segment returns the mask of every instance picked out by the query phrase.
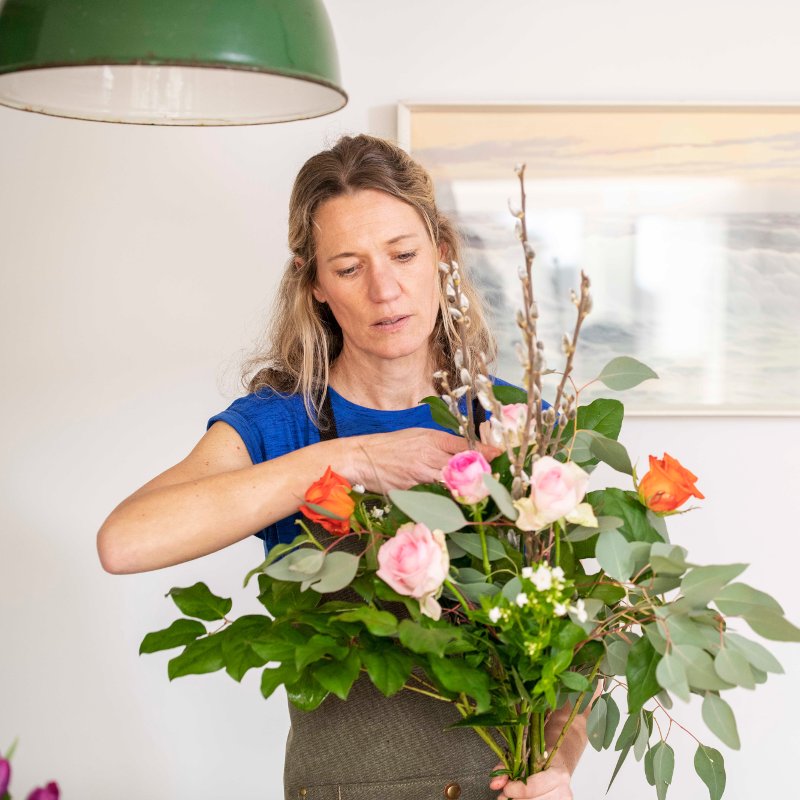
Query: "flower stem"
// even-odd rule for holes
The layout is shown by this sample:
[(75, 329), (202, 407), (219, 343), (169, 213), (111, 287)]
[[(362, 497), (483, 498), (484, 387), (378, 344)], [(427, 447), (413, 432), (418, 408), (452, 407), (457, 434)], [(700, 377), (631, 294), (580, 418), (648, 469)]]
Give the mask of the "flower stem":
[(491, 566), (488, 553), (488, 548), (484, 526), (481, 511), (481, 506), (476, 503), (473, 507), (481, 544), (484, 572), (488, 579), (491, 575)]
[(445, 586), (455, 595), (461, 604), (464, 610), (468, 617), (470, 616), (471, 609), (466, 600), (461, 593), (449, 579), (446, 579), (444, 582)]

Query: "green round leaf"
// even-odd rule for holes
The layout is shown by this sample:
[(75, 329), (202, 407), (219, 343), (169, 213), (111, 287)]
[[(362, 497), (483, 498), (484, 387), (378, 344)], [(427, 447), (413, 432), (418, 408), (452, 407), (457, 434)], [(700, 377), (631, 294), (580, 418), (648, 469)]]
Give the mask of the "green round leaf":
[(657, 379), (658, 375), (648, 366), (634, 358), (627, 356), (621, 356), (613, 359), (605, 366), (597, 378), (609, 388), (618, 391), (626, 390), (634, 387), (648, 379)]
[(711, 731), (725, 744), (734, 749), (740, 749), (740, 741), (733, 711), (727, 702), (718, 696), (710, 692), (706, 692), (702, 707), (702, 718)]
[(467, 521), (458, 505), (447, 497), (429, 492), (419, 492), (403, 490), (393, 490), (388, 493), (391, 500), (400, 510), (415, 522), (422, 523), (432, 530), (439, 529), (446, 533), (458, 530), (466, 525)]

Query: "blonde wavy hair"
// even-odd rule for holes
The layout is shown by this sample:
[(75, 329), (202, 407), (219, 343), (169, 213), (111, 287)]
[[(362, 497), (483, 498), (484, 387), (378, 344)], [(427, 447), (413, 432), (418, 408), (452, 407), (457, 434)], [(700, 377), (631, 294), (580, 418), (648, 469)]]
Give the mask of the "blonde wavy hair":
[[(327, 304), (317, 302), (312, 292), (316, 279), (314, 216), (321, 204), (332, 198), (366, 189), (382, 191), (414, 207), (426, 225), (436, 252), (461, 265), (461, 290), (469, 299), (471, 321), (467, 329), (468, 363), (476, 365), (476, 356), (482, 352), (488, 364), (496, 358), (496, 343), (487, 325), (482, 303), (462, 263), (461, 240), (452, 222), (436, 209), (433, 183), (427, 171), (398, 146), (384, 139), (363, 134), (341, 137), (334, 146), (311, 157), (298, 172), (291, 195), (289, 210), (289, 246), (293, 256), (287, 264), (276, 295), (271, 320), (262, 347), (243, 364), (242, 383), (250, 393), (267, 388), (283, 393), (302, 394), (309, 418), (317, 425), (327, 389), (330, 367), (342, 350), (343, 334)], [(460, 342), (447, 305), (445, 272), (440, 271), (439, 313), (431, 337), (432, 356), (437, 370), (446, 371), (452, 387), (461, 383), (454, 357)]]

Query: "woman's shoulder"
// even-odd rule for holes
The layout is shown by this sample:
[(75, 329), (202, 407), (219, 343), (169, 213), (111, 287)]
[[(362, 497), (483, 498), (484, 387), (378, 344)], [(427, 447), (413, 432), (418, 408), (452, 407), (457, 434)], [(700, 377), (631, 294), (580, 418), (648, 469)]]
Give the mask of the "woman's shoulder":
[(259, 463), (271, 458), (290, 452), (309, 443), (308, 417), (302, 395), (280, 392), (270, 387), (262, 387), (236, 399), (225, 409), (211, 417), (207, 422), (207, 429), (217, 421), (222, 421), (232, 426), (240, 434), (254, 463)]

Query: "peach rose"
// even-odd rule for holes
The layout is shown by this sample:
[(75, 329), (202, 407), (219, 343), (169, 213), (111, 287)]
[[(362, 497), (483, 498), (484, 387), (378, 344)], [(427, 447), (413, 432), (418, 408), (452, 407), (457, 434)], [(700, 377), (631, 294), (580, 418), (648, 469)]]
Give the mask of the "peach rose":
[(642, 503), (655, 512), (661, 513), (675, 510), (692, 496), (701, 499), (705, 499), (703, 494), (698, 491), (694, 484), (698, 478), (668, 454), (664, 453), (663, 459), (659, 460), (654, 455), (649, 456), (650, 469), (644, 476), (638, 486), (638, 493)]
[(355, 509), (355, 503), (348, 493), (352, 488), (346, 478), (337, 474), (328, 466), (325, 474), (311, 485), (304, 495), (305, 501), (323, 508), (343, 519), (332, 519), (304, 505), (300, 506), (299, 510), (312, 521), (318, 523), (332, 534), (341, 536), (347, 534), (351, 530), (349, 519)]
[(399, 527), (395, 535), (383, 543), (378, 552), (379, 569), (376, 574), (399, 594), (412, 597), (419, 601), (422, 613), (436, 620), (441, 617), (441, 607), (436, 599), (449, 570), (449, 557), (443, 532), (437, 529), (433, 531), (423, 524), (409, 522)]
[(530, 495), (515, 501), (514, 505), (520, 513), (515, 525), (522, 530), (539, 530), (562, 518), (584, 524), (594, 519), (590, 506), (581, 502), (586, 492), (589, 475), (576, 464), (572, 462), (561, 463), (548, 455), (534, 462), (531, 472)]
[(452, 456), (442, 471), (442, 480), (458, 502), (470, 504), (476, 504), (489, 495), (489, 491), (483, 483), (483, 475), (492, 473), (490, 466), (482, 454), (473, 450), (466, 450)]

